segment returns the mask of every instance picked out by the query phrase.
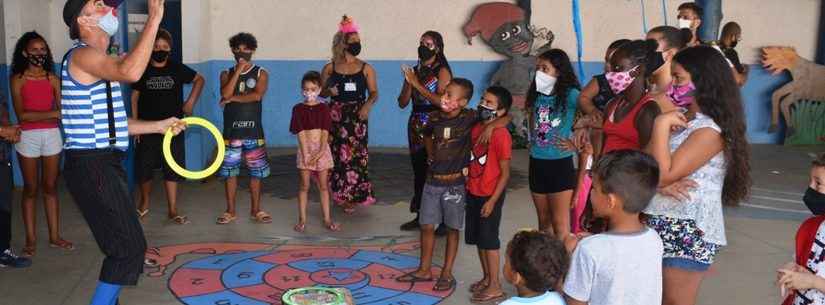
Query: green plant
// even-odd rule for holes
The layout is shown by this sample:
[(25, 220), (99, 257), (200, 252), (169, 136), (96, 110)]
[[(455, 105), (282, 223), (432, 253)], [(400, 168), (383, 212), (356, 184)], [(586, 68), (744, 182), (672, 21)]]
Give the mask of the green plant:
[(795, 132), (787, 137), (785, 141), (785, 145), (805, 145), (822, 144), (819, 138), (825, 135), (825, 101), (819, 101), (801, 100), (793, 107), (791, 115)]

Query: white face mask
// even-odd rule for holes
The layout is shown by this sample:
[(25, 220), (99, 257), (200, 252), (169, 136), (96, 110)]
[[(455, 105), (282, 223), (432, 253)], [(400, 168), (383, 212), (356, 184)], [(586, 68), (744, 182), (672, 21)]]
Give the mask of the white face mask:
[(110, 36), (114, 36), (117, 32), (119, 27), (119, 20), (113, 13), (115, 9), (111, 10), (105, 15), (98, 20), (98, 27), (99, 27)]
[(541, 71), (536, 71), (535, 81), (536, 83), (536, 91), (542, 94), (546, 95), (550, 95), (554, 88), (557, 78)]
[(692, 25), (692, 21), (687, 19), (679, 18), (677, 24), (678, 22), (678, 27), (681, 29), (690, 29)]

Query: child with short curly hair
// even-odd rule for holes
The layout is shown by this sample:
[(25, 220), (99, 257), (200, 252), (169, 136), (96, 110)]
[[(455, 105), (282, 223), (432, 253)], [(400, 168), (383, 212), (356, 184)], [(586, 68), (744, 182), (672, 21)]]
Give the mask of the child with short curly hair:
[(516, 305), (521, 304), (544, 305), (566, 305), (563, 296), (558, 292), (569, 266), (569, 257), (562, 242), (547, 233), (537, 231), (522, 231), (516, 234), (508, 245), (505, 257), (504, 275), (508, 282), (516, 287), (518, 295), (505, 301), (500, 305)]

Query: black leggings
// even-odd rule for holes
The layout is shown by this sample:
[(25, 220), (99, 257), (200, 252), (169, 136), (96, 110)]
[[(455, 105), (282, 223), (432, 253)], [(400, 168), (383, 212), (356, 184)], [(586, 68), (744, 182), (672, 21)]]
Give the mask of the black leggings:
[(414, 175), (414, 196), (410, 203), (410, 213), (418, 213), (421, 203), (422, 194), (427, 177), (428, 166), (426, 149), (422, 148), (415, 152), (410, 154)]
[(121, 162), (126, 153), (108, 150), (67, 150), (64, 173), (68, 189), (83, 215), (100, 249), (104, 253), (105, 257), (99, 279), (103, 282), (118, 285), (136, 285), (139, 277), (143, 270), (145, 252), (147, 247), (142, 228), (137, 216), (134, 203), (127, 187), (126, 174)]

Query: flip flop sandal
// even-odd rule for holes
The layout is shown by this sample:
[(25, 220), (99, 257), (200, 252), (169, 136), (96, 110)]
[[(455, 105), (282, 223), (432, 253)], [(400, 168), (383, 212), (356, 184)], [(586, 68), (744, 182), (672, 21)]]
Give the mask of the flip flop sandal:
[(299, 223), (294, 226), (293, 230), (299, 233), (304, 233), (305, 229), (305, 223)]
[(144, 210), (142, 211), (138, 209), (136, 210), (138, 215), (139, 219), (143, 219), (149, 212), (149, 209)]
[(171, 218), (169, 219), (174, 223), (179, 225), (183, 225), (191, 223), (190, 222), (186, 216), (178, 215)]
[(486, 288), (488, 286), (483, 283), (483, 279), (472, 284), (469, 288), (469, 292), (473, 293), (474, 294), (480, 292)]
[(36, 248), (33, 246), (24, 246), (22, 249), (22, 253), (24, 257), (34, 257), (36, 253)]
[(442, 277), (440, 277), (436, 282), (435, 286), (433, 288), (434, 292), (435, 291), (441, 292), (450, 290), (454, 286), (456, 282), (454, 278), (446, 279)]
[(419, 277), (415, 275), (415, 272), (412, 272), (405, 274), (395, 279), (397, 282), (404, 283), (408, 283), (427, 282), (431, 282), (434, 280), (431, 278), (427, 278)]
[(341, 231), (341, 228), (339, 224), (334, 222), (329, 222), (331, 223), (325, 223), (325, 228), (330, 231), (334, 232), (338, 232)]
[(502, 292), (501, 293), (497, 295), (481, 294), (483, 293), (474, 294), (471, 298), (471, 302), (474, 303), (478, 304), (487, 303), (493, 303), (498, 302), (507, 298), (507, 297), (506, 293)]
[(74, 246), (71, 242), (61, 239), (54, 243), (49, 242), (49, 247), (52, 248), (57, 248), (62, 249), (68, 251), (72, 251), (76, 248)]
[(223, 213), (220, 217), (217, 218), (216, 223), (219, 224), (229, 224), (233, 222), (237, 217), (231, 214), (227, 213)]
[(252, 217), (250, 218), (255, 222), (267, 224), (272, 222), (272, 217), (267, 213), (263, 211), (259, 211)]

